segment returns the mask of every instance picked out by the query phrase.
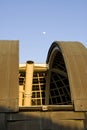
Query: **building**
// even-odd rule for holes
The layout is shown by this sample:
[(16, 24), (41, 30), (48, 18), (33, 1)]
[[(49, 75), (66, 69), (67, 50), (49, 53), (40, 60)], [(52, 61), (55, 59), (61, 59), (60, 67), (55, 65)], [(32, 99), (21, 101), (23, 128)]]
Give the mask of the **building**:
[(1, 91), (0, 92), (0, 130), (28, 130), (28, 129), (32, 130), (36, 129), (37, 130), (66, 130), (87, 130), (87, 49), (79, 42), (61, 42), (57, 41), (53, 42), (49, 49), (46, 61), (46, 64), (37, 64), (32, 61), (28, 61), (24, 64), (19, 64), (19, 56), (18, 52), (19, 48), (19, 41), (0, 41), (0, 74), (1, 72), (0, 79), (1, 84), (0, 87)]

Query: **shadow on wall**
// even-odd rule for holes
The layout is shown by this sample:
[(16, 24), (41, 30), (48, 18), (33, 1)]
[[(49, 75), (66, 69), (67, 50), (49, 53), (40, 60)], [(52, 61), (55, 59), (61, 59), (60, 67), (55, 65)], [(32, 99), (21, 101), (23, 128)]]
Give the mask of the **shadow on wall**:
[[(21, 110), (18, 112), (1, 112), (0, 115), (0, 130), (35, 130), (33, 129), (38, 130), (83, 130), (84, 128), (83, 129), (84, 123), (83, 125), (83, 120), (71, 119), (70, 121), (69, 117), (65, 117), (65, 116), (63, 117), (64, 110), (63, 112), (55, 111), (48, 111), (50, 112), (44, 111), (46, 112), (40, 111), (35, 111)], [(67, 112), (65, 112), (67, 115), (68, 110)], [(63, 114), (58, 114), (61, 113)], [(4, 109), (3, 107), (2, 109)]]

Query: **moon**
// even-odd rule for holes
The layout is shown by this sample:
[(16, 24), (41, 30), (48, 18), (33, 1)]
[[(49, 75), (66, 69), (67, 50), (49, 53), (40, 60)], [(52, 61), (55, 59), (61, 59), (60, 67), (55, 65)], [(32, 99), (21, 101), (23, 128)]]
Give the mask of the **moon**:
[(45, 35), (46, 33), (44, 30), (43, 34)]

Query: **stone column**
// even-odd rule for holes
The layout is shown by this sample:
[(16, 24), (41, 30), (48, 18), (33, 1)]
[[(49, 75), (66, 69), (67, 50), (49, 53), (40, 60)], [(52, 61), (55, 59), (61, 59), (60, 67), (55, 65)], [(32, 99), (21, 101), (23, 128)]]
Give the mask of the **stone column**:
[(25, 94), (24, 99), (24, 106), (31, 106), (31, 102), (32, 90), (33, 74), (34, 66), (34, 62), (32, 61), (27, 61), (26, 66), (26, 74), (25, 87), (25, 92), (24, 96)]

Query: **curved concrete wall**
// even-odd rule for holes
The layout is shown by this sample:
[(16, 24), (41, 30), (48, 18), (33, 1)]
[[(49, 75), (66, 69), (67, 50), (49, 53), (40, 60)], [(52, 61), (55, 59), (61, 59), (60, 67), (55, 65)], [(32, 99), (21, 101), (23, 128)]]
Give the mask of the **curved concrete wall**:
[[(54, 83), (53, 87), (56, 86), (59, 92), (60, 83), (58, 86), (58, 76), (60, 76), (60, 79), (64, 85), (65, 89), (66, 88), (68, 84), (68, 88), (66, 89), (68, 94), (70, 91), (70, 97), (68, 96), (68, 97), (66, 100), (66, 104), (71, 103), (74, 105), (75, 111), (87, 111), (87, 49), (81, 44), (83, 43), (77, 42), (60, 42), (57, 41), (53, 42), (48, 52), (47, 59), (47, 64), (49, 64), (50, 82), (49, 81), (50, 91), (51, 94), (51, 82), (53, 82), (53, 80), (52, 79), (54, 74), (56, 73), (56, 78), (53, 79), (56, 80), (57, 78), (57, 81), (54, 81)], [(63, 78), (65, 75), (68, 83), (64, 82), (63, 79)], [(60, 99), (63, 105), (62, 97), (60, 97)], [(54, 103), (52, 104), (55, 104), (55, 100), (54, 98)], [(63, 92), (66, 93), (66, 92), (64, 90)], [(66, 98), (67, 96), (66, 94), (65, 94)], [(71, 96), (71, 99), (68, 98), (70, 98)], [(70, 102), (68, 101), (71, 100)], [(60, 92), (59, 93), (60, 95)], [(50, 103), (50, 100), (49, 101)]]

